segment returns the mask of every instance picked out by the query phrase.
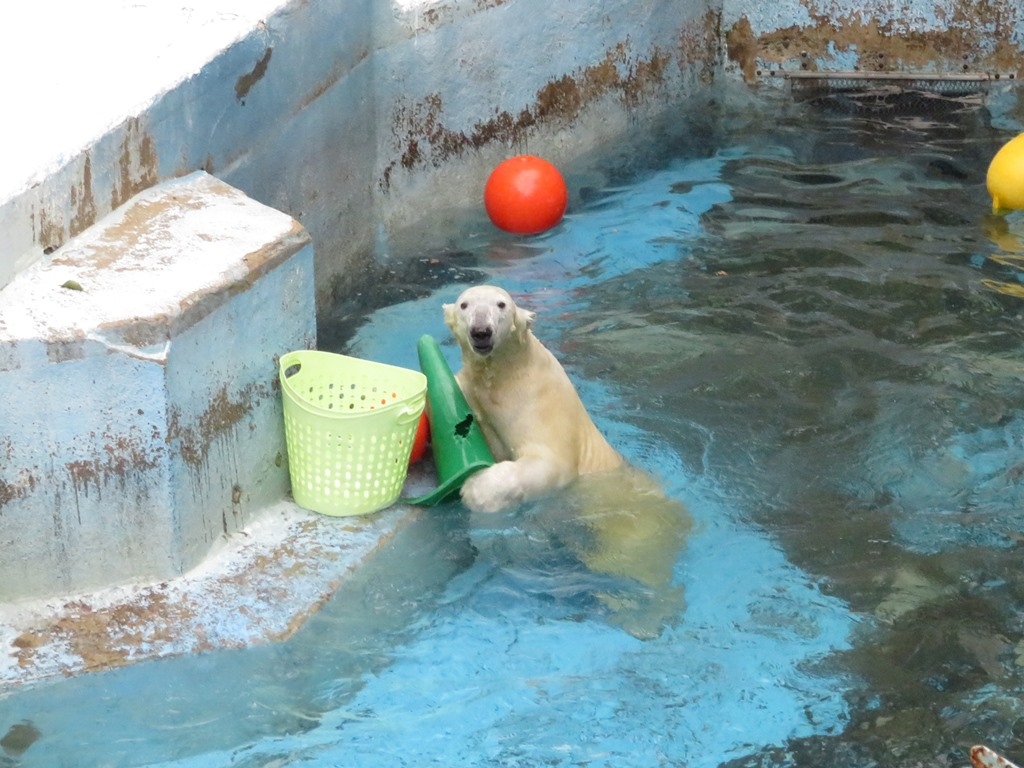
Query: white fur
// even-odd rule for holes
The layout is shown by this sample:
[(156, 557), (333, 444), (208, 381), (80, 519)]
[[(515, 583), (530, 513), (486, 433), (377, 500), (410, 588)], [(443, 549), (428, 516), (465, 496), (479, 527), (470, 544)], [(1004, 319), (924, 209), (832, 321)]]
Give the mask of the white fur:
[(456, 378), (480, 425), (497, 463), (471, 476), (462, 487), (462, 500), (473, 511), (495, 512), (532, 500), (569, 484), (580, 475), (606, 471), (624, 466), (623, 459), (607, 442), (595, 426), (562, 366), (533, 334), (534, 313), (518, 307), (505, 289), (485, 285), (466, 289), (454, 304), (443, 305), (445, 321), (461, 348), (463, 366)]

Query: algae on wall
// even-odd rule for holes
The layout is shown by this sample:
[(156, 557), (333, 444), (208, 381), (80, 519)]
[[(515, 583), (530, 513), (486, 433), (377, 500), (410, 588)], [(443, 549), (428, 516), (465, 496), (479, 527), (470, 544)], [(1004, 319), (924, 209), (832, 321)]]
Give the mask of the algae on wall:
[(956, 74), (969, 71), (1016, 79), (1024, 75), (1024, 8), (1018, 0), (910, 0), (895, 3), (882, 0), (774, 0), (755, 4), (725, 0), (723, 10), (723, 29), (729, 69), (740, 73), (749, 83), (768, 70), (849, 70), (946, 74)]

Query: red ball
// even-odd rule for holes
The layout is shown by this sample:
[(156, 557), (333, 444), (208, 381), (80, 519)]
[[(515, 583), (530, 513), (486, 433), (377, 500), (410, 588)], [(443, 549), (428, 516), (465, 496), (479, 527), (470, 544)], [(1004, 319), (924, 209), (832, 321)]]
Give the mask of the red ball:
[(409, 461), (409, 465), (419, 462), (424, 456), (429, 438), (429, 417), (425, 411), (420, 418), (414, 438)]
[(568, 191), (563, 177), (553, 164), (536, 156), (520, 155), (503, 161), (492, 172), (486, 183), (484, 191), (484, 205), (490, 220), (500, 229), (517, 234), (527, 235), (540, 233), (556, 225), (563, 217), (568, 201)]

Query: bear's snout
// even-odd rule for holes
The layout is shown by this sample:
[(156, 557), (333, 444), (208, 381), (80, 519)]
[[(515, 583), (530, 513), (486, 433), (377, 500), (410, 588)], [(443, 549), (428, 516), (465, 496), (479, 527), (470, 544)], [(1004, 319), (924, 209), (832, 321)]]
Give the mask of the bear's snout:
[(470, 328), (470, 338), (473, 349), (480, 354), (486, 354), (493, 350), (493, 337), (494, 335), (492, 327), (487, 324), (482, 326), (474, 326)]

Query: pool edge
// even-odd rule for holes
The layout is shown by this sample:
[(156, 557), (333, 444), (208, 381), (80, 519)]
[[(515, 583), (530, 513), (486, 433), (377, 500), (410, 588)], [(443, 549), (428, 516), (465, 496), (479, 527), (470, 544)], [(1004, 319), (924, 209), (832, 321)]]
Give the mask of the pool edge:
[(225, 539), (202, 564), (179, 577), (153, 584), (125, 585), (72, 596), (0, 604), (0, 639), (11, 651), (0, 663), (0, 697), (48, 680), (113, 669), (149, 660), (221, 650), (242, 648), (289, 639), (335, 592), (347, 576), (418, 515), (415, 508), (400, 504), (372, 515), (337, 518), (311, 513), (286, 500), (270, 507), (246, 530)]

